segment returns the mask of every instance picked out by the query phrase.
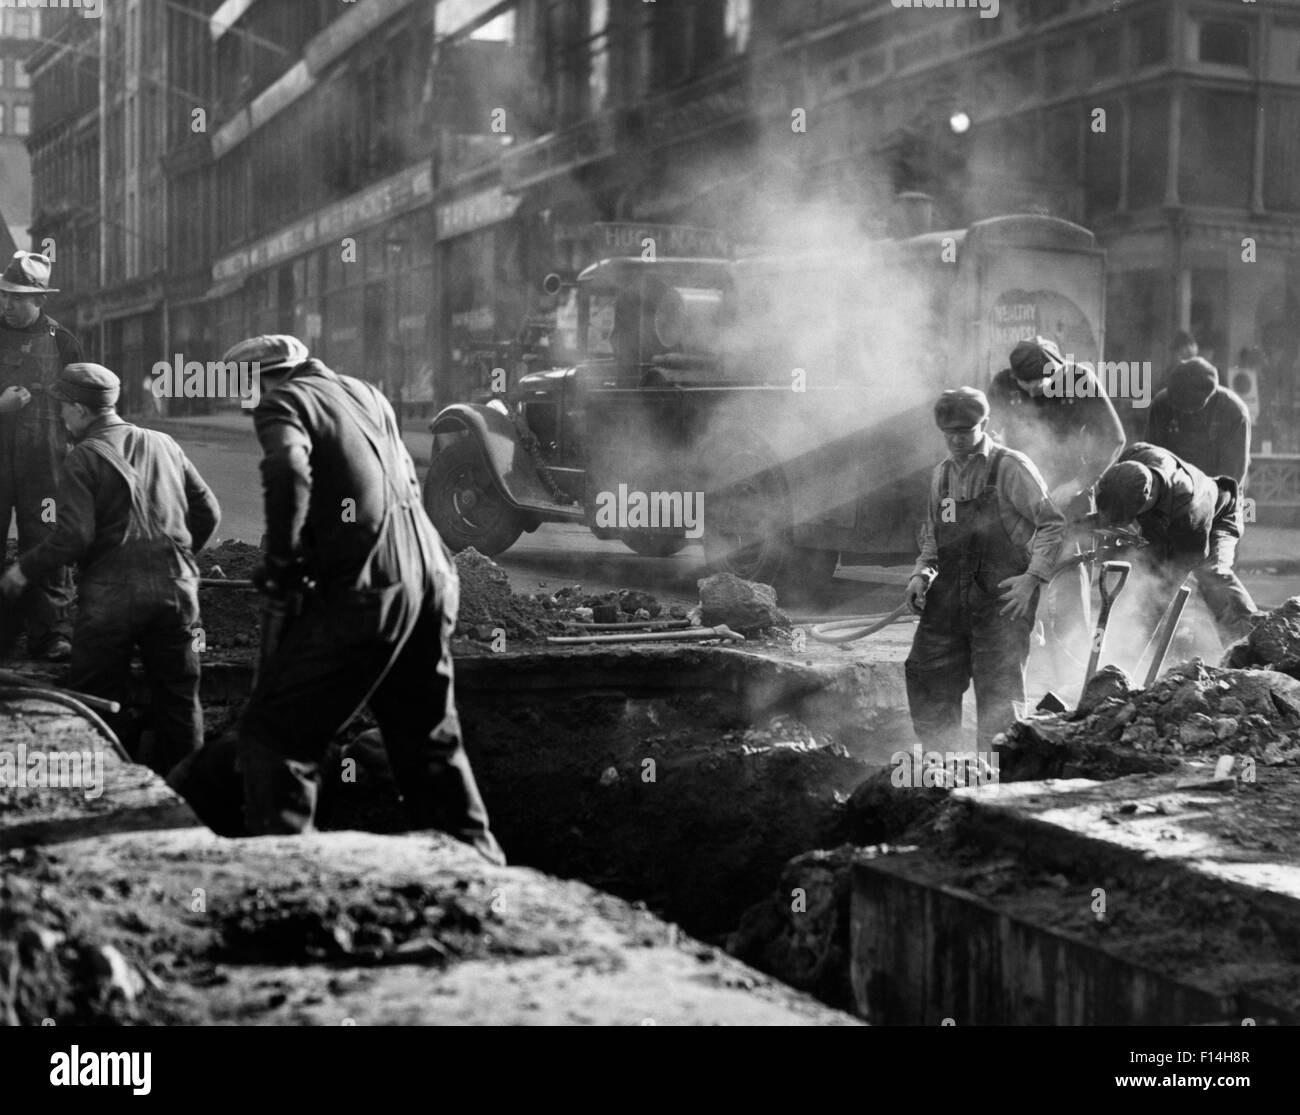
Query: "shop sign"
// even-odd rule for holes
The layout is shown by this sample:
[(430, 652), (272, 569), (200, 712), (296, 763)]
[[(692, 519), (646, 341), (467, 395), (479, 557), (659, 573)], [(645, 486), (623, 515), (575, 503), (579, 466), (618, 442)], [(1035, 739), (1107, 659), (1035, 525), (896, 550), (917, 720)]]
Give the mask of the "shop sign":
[(504, 193), (500, 186), (438, 206), (436, 210), (436, 238), (440, 241), (465, 234), (511, 218), (522, 200), (519, 196)]
[(415, 207), (431, 198), (433, 194), (432, 165), (425, 161), (289, 226), (241, 250), (218, 259), (213, 265), (213, 280), (218, 283), (275, 264), (325, 242), (356, 234), (359, 230)]

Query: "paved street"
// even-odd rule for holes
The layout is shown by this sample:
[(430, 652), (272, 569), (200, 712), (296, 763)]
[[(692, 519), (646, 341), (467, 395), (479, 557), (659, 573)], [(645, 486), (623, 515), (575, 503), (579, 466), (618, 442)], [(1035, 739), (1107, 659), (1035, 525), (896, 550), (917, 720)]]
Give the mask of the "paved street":
[[(622, 543), (597, 540), (586, 528), (568, 524), (545, 524), (533, 534), (525, 534), (500, 560), (517, 592), (531, 592), (576, 582), (595, 593), (628, 586), (651, 592), (668, 601), (694, 601), (696, 580), (705, 574), (702, 545), (693, 542), (675, 556), (663, 559), (642, 557), (629, 552)], [(263, 533), (258, 451), (251, 421), (240, 419), (170, 421), (163, 426), (181, 441), (189, 455), (216, 492), (224, 511), (219, 536), (257, 542)], [(871, 612), (891, 608), (906, 578), (906, 569), (855, 568), (839, 571), (823, 605), (827, 611)], [(1270, 559), (1293, 562), (1300, 553), (1300, 530), (1256, 526), (1248, 529), (1240, 554), (1245, 563)], [(1300, 590), (1300, 577), (1247, 574), (1243, 578), (1261, 607), (1273, 607)], [(404, 435), (423, 477), (430, 438), (419, 423), (410, 423)]]

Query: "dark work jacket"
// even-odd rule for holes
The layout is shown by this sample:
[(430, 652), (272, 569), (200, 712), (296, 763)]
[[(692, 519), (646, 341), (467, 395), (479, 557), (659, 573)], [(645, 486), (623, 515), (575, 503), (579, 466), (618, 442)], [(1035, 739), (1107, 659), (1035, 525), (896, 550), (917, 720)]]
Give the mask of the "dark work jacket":
[(33, 324), (23, 329), (13, 329), (0, 320), (0, 392), (12, 386), (25, 386), (32, 394), (32, 400), (20, 410), (0, 416), (0, 438), (16, 447), (18, 455), (15, 465), (21, 467), (23, 454), (38, 447), (53, 446), (61, 456), (67, 445), (65, 428), (62, 423), (60, 404), (49, 395), (49, 389), (57, 380), (64, 366), (82, 360), (80, 345), (74, 335), (56, 321), (42, 312)]
[(1228, 478), (1212, 478), (1169, 451), (1144, 442), (1135, 442), (1120, 455), (1119, 462), (1132, 461), (1145, 465), (1158, 475), (1162, 483), (1155, 507), (1136, 518), (1142, 534), (1150, 544), (1150, 555), (1159, 562), (1193, 562), (1209, 556), (1211, 533), (1222, 531), (1240, 537), (1240, 530), (1236, 522), (1237, 491), (1235, 482)]
[[(267, 524), (267, 556), (285, 559), (299, 557), (326, 596), (399, 585), (414, 589), (433, 589), (435, 568), (446, 575), (455, 569), (423, 507), (419, 482), (388, 402), (374, 386), (352, 377), (339, 375), (315, 360), (309, 360), (261, 398), (253, 416), (266, 455), (262, 464)], [(276, 426), (305, 451), (304, 457), (274, 452)]]
[(1011, 369), (1004, 369), (993, 378), (988, 391), (991, 414), (990, 430), (998, 435), (1003, 444), (1030, 457), (1042, 473), (1049, 490), (1076, 477), (1086, 487), (1096, 482), (1126, 441), (1123, 429), (1114, 406), (1092, 371), (1069, 364), (1063, 374), (1074, 378), (1075, 397), (1030, 396), (1017, 387)]
[(1147, 418), (1146, 441), (1167, 449), (1210, 476), (1227, 476), (1243, 484), (1249, 466), (1250, 422), (1249, 411), (1239, 396), (1225, 388), (1216, 387), (1202, 408), (1193, 412), (1179, 411), (1170, 404), (1168, 390), (1162, 390), (1155, 396)]
[[(127, 583), (147, 573), (140, 563), (147, 558), (153, 572), (180, 578), (197, 578), (193, 554), (204, 547), (220, 522), (220, 510), (215, 496), (176, 442), (166, 434), (128, 424), (115, 413), (97, 419), (71, 448), (63, 465), (56, 501), (56, 528), (48, 539), (19, 558), (23, 573), (33, 581), (64, 565), (78, 565), (84, 582)], [(131, 491), (121, 472), (91, 443), (101, 441), (119, 454), (137, 474), (135, 518)], [(140, 518), (148, 520), (150, 539), (140, 538)]]

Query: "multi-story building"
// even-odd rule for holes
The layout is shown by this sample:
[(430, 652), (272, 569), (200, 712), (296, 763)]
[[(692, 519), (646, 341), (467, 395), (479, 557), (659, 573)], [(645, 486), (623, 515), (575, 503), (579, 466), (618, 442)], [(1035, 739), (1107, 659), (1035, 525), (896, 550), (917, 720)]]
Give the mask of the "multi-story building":
[(0, 215), (8, 226), (7, 234), (16, 244), (26, 247), (28, 242), (27, 228), (31, 210), (31, 173), (28, 154), (24, 141), (31, 129), (32, 95), (30, 74), (23, 64), (24, 58), (41, 34), (41, 11), (4, 7), (0, 9)]
[[(842, 243), (888, 229), (893, 195), (916, 188), (935, 195), (938, 220), (952, 227), (1001, 212), (1036, 210), (1091, 226), (1110, 255), (1106, 355), (1163, 366), (1171, 333), (1190, 326), (1222, 366), (1249, 344), (1267, 350), (1266, 386), (1282, 404), (1300, 379), (1300, 146), (1300, 13), (1289, 0), (1131, 0), (1050, 0), (1002, 5), (995, 19), (970, 9), (897, 8), (891, 0), (463, 0), (276, 3), (271, 0), (124, 0), (100, 20), (102, 158), (98, 207), (101, 291), (78, 321), (102, 334), (106, 356), (211, 358), (240, 334), (271, 329), (299, 332), (327, 361), (381, 383), (396, 400), (445, 400), (474, 387), (469, 356), (557, 309), (537, 283), (551, 269), (571, 273), (602, 255), (639, 250), (647, 233), (663, 238), (662, 250), (705, 254), (762, 241)], [(40, 109), (39, 181), (46, 140), (66, 151), (71, 117)], [(80, 183), (91, 155), (73, 156)]]

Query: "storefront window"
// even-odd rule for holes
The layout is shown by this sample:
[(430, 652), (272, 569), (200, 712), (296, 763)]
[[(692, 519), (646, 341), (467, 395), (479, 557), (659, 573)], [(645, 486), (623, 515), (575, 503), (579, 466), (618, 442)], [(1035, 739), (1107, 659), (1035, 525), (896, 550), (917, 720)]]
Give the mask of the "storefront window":
[(1179, 182), (1180, 199), (1186, 204), (1244, 207), (1250, 203), (1253, 152), (1254, 96), (1217, 90), (1189, 91), (1185, 96), (1182, 112), (1182, 148)]

